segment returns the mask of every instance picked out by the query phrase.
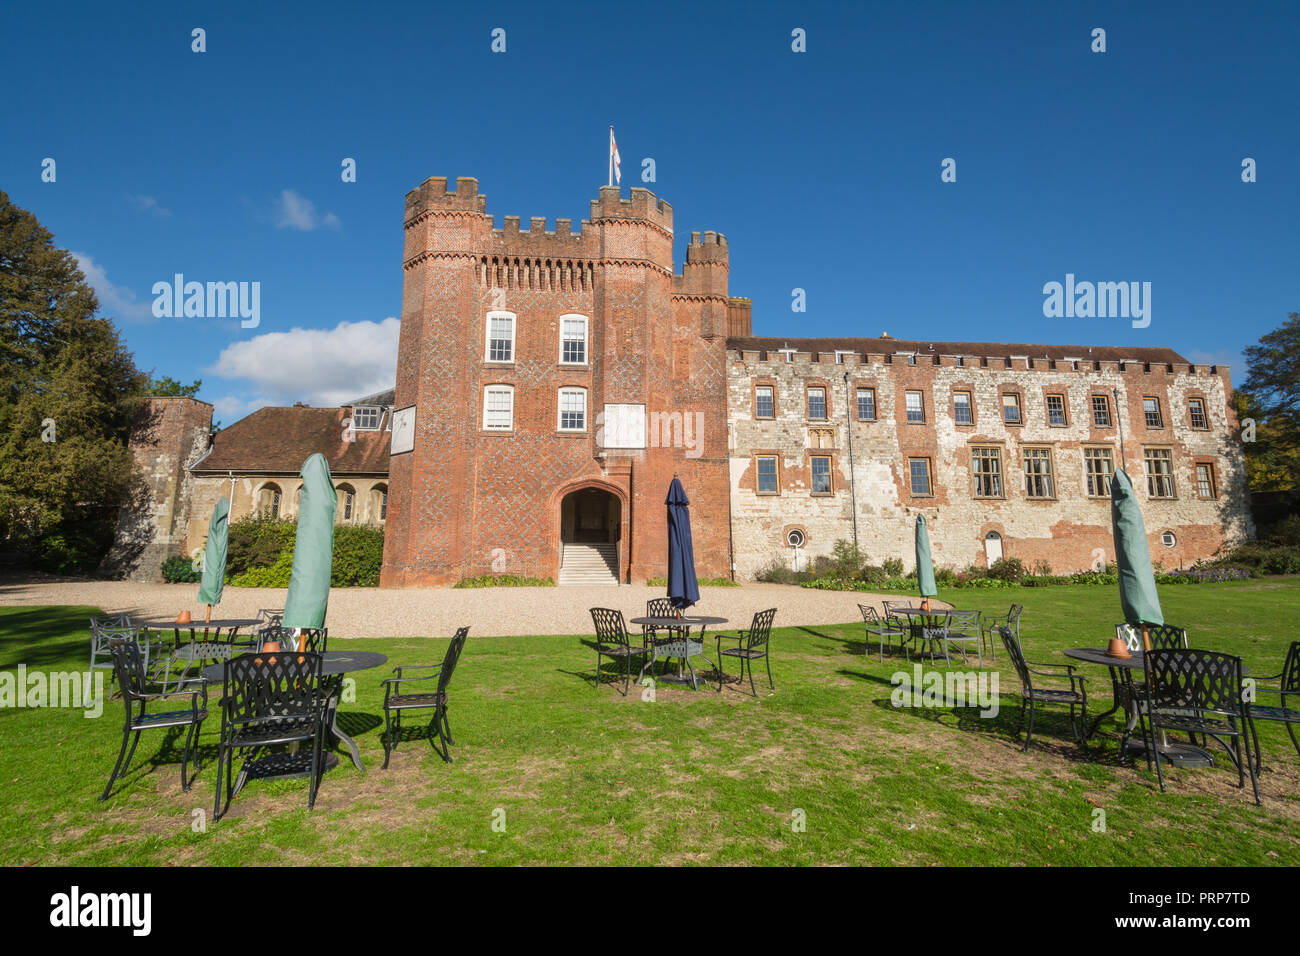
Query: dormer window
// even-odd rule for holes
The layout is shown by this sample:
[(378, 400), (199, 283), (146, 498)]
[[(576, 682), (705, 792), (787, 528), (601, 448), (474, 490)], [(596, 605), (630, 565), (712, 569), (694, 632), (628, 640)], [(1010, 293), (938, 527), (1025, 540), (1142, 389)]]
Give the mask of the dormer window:
[(379, 406), (354, 406), (352, 417), (352, 428), (357, 431), (370, 430), (378, 430), (383, 409)]

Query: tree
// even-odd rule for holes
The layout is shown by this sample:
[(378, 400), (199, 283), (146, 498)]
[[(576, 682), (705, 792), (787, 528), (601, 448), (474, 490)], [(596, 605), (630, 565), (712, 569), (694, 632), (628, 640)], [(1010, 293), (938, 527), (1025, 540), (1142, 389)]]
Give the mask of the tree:
[(1255, 421), (1255, 441), (1245, 444), (1248, 470), (1252, 491), (1300, 489), (1300, 313), (1292, 312), (1280, 327), (1264, 335), (1258, 345), (1246, 348), (1247, 377), (1241, 386), (1238, 401), (1239, 415)]
[(189, 385), (185, 385), (169, 376), (161, 378), (156, 378), (151, 381), (148, 390), (148, 395), (156, 397), (184, 397), (195, 398), (202, 384), (201, 380), (196, 380)]
[(148, 380), (138, 370), (109, 318), (95, 318), (99, 303), (70, 253), (54, 246), (53, 237), (31, 213), (17, 206), (0, 190), (0, 548), (31, 548), (39, 563), (56, 570), (90, 571), (111, 543), (118, 509), (135, 485), (134, 460), (126, 444)]

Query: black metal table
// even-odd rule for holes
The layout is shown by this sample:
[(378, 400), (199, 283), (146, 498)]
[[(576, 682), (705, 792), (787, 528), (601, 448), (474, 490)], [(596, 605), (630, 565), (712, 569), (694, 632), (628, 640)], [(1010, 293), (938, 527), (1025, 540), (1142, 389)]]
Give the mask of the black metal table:
[[(900, 608), (892, 612), (909, 618), (909, 628), (911, 632), (911, 639), (914, 643), (919, 639), (927, 650), (931, 662), (939, 656), (934, 651), (934, 642), (945, 640), (945, 636), (933, 637), (931, 631), (945, 631), (949, 610), (926, 610), (919, 608)], [(946, 642), (943, 655), (947, 661)]]
[[(654, 649), (652, 661), (659, 658), (670, 659), (679, 658), (684, 662), (690, 674), (689, 678), (679, 673), (675, 676), (663, 675), (660, 680), (670, 683), (690, 683), (693, 689), (698, 689), (698, 682), (689, 658), (698, 656), (716, 670), (716, 665), (703, 655), (704, 633), (709, 625), (726, 625), (729, 619), (713, 616), (699, 615), (664, 616), (650, 616), (633, 618), (628, 621), (634, 625), (650, 627), (657, 630), (682, 631), (682, 635), (662, 639), (656, 638), (653, 642)], [(699, 637), (691, 640), (690, 627), (699, 627)]]
[[(384, 665), (389, 660), (384, 653), (357, 651), (327, 651), (322, 654), (322, 676), (331, 678), (329, 691), (328, 720), (330, 731), (336, 742), (347, 746), (356, 769), (366, 772), (355, 741), (337, 726), (337, 711), (343, 686), (342, 675), (356, 671), (370, 669)], [(212, 683), (221, 683), (224, 678), (224, 662), (207, 666), (200, 672), (202, 677)], [(304, 772), (296, 770), (282, 776), (289, 777), (303, 776)], [(326, 764), (326, 769), (337, 764), (337, 757), (331, 753), (333, 761)], [(292, 651), (271, 653), (297, 653)]]
[[(1073, 648), (1062, 652), (1069, 658), (1107, 667), (1111, 678), (1114, 698), (1111, 707), (1095, 719), (1087, 732), (1090, 738), (1104, 719), (1114, 714), (1123, 706), (1125, 713), (1125, 729), (1121, 742), (1122, 751), (1144, 758), (1148, 756), (1145, 738), (1135, 740), (1132, 735), (1139, 718), (1133, 687), (1133, 672), (1146, 670), (1144, 652), (1140, 650), (1131, 651), (1128, 658), (1115, 657), (1100, 648)], [(1169, 740), (1162, 730), (1155, 746), (1165, 762), (1174, 766), (1207, 766), (1213, 764), (1213, 757), (1208, 751), (1191, 743)], [(1243, 674), (1249, 671), (1243, 664)]]

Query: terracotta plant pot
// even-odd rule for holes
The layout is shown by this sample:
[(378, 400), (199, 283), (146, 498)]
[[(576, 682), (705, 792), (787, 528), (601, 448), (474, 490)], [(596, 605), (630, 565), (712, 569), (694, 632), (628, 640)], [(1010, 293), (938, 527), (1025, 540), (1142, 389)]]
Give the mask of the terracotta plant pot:
[(1128, 650), (1123, 639), (1116, 637), (1112, 637), (1109, 641), (1109, 645), (1106, 652), (1108, 656), (1119, 658), (1129, 658), (1132, 656)]
[(930, 610), (930, 603), (929, 598), (923, 598), (920, 607), (921, 610), (927, 612)]
[(262, 653), (271, 653), (280, 651), (280, 642), (276, 641), (268, 641), (263, 644), (262, 649)]
[(192, 616), (189, 610), (184, 610), (177, 616), (175, 624), (188, 624), (192, 623)]

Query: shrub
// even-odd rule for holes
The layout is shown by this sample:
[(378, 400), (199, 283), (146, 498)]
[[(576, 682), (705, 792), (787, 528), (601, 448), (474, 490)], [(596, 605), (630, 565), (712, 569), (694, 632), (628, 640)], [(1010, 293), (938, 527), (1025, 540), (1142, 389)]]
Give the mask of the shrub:
[(193, 569), (191, 559), (183, 556), (174, 556), (163, 562), (161, 566), (162, 578), (168, 583), (193, 583), (200, 581), (201, 573)]
[(346, 525), (336, 528), (334, 537), (331, 585), (335, 587), (378, 587), (383, 557), (384, 532), (381, 528), (371, 525)]
[(889, 578), (900, 578), (904, 577), (904, 567), (901, 559), (896, 557), (887, 559), (881, 563), (881, 568)]
[(1206, 565), (1214, 567), (1231, 567), (1244, 568), (1261, 575), (1295, 574), (1300, 573), (1300, 546), (1280, 544), (1269, 541), (1257, 541), (1242, 544)]
[(796, 572), (786, 565), (780, 557), (774, 557), (768, 564), (757, 571), (755, 577), (757, 581), (765, 583), (788, 584), (801, 584), (812, 579), (813, 575), (806, 571)]
[(1018, 583), (1024, 579), (1027, 573), (1023, 563), (1020, 559), (1003, 557), (994, 562), (988, 570), (988, 578), (999, 580), (1008, 583)]
[(862, 569), (866, 560), (865, 554), (853, 543), (844, 539), (839, 539), (833, 546), (830, 560), (833, 566), (832, 571), (834, 576), (844, 580), (854, 579)]
[(549, 578), (531, 578), (506, 574), (487, 575), (465, 578), (455, 584), (453, 588), (521, 587), (555, 587), (555, 582)]
[(268, 567), (252, 567), (239, 574), (229, 576), (229, 585), (236, 587), (288, 588), (290, 582), (294, 549), (291, 542), (290, 546), (281, 551), (274, 564)]
[(262, 513), (248, 516), (230, 524), (228, 534), (227, 573), (235, 577), (254, 567), (268, 568), (275, 565), (285, 549), (292, 550), (296, 534), (296, 521), (271, 517), (267, 514)]
[(36, 540), (32, 550), (32, 565), (41, 570), (62, 574), (88, 574), (94, 571), (112, 543), (115, 529), (114, 523), (90, 520), (75, 522), (67, 522)]

